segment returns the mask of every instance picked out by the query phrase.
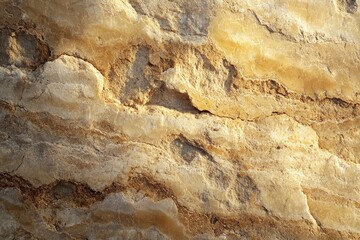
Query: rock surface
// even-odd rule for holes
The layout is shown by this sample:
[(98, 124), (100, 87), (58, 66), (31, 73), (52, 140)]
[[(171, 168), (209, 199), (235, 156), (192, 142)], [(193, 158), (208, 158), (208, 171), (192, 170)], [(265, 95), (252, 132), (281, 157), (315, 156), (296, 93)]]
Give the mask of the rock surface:
[(81, 0), (0, 0), (0, 239), (360, 239), (360, 15), (357, 0), (277, 0), (263, 1), (207, 0), (203, 1)]

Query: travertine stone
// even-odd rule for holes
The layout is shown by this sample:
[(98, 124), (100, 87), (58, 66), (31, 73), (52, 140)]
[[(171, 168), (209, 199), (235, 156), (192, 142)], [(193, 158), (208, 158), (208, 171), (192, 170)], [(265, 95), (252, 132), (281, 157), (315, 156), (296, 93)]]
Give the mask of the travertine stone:
[(0, 239), (360, 239), (360, 17), (357, 0), (304, 1), (282, 0), (260, 1), (208, 0), (204, 1), (80, 0), (57, 1), (53, 0), (0, 0)]

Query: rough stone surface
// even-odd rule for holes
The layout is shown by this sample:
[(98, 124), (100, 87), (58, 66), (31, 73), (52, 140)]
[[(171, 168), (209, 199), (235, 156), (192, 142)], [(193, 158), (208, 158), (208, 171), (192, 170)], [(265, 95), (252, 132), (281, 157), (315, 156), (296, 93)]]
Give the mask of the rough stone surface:
[(202, 1), (132, 0), (0, 0), (0, 239), (360, 239), (360, 15), (357, 0), (274, 0), (264, 1), (206, 0)]

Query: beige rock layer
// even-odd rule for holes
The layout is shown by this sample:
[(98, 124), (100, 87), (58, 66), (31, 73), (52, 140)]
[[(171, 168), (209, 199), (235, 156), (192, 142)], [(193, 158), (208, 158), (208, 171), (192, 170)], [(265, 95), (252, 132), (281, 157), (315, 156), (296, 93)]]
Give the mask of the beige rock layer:
[(360, 83), (360, 29), (360, 19), (356, 1), (285, 1), (155, 1), (69, 1), (16, 1), (0, 0), (0, 86), (0, 238), (6, 239), (265, 239), (360, 239)]

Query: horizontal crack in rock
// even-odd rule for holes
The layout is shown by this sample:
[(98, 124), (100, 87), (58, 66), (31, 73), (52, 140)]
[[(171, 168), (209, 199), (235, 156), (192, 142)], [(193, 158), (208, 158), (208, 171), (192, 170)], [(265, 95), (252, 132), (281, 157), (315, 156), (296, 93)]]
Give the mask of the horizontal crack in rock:
[[(219, 236), (224, 233), (230, 236), (240, 234), (251, 238), (260, 236), (265, 237), (272, 231), (286, 238), (289, 237), (313, 239), (336, 239), (344, 234), (350, 237), (356, 237), (360, 235), (353, 233), (341, 233), (334, 230), (324, 228), (318, 229), (314, 229), (310, 223), (299, 221), (286, 221), (272, 217), (264, 217), (243, 213), (239, 215), (227, 216), (216, 215), (212, 213), (201, 213), (195, 212), (180, 204), (171, 189), (149, 176), (142, 174), (131, 175), (127, 184), (125, 185), (116, 182), (100, 191), (95, 191), (85, 184), (71, 181), (58, 180), (57, 182), (48, 185), (44, 185), (37, 188), (33, 186), (27, 181), (18, 176), (2, 173), (0, 176), (0, 189), (9, 187), (19, 189), (26, 204), (33, 204), (38, 208), (51, 206), (58, 200), (70, 202), (79, 207), (88, 207), (94, 203), (104, 200), (107, 195), (111, 193), (120, 192), (133, 188), (137, 190), (145, 192), (145, 195), (155, 200), (161, 200), (165, 198), (171, 198), (177, 206), (179, 213), (181, 222), (184, 224), (191, 235), (195, 235), (205, 233), (211, 231), (215, 236)], [(276, 226), (277, 229), (272, 229)]]

